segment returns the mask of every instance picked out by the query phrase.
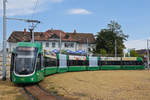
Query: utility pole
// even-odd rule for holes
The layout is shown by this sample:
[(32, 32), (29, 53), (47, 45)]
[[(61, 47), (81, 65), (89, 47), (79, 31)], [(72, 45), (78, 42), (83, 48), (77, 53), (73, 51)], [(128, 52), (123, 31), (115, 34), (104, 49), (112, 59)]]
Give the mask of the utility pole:
[(149, 40), (147, 40), (147, 66), (149, 71), (149, 42), (148, 44)]
[(115, 39), (115, 57), (117, 57), (117, 41)]
[(6, 79), (6, 4), (7, 0), (3, 0), (3, 50), (2, 48), (3, 52), (3, 57), (2, 70), (2, 80), (5, 81)]
[(62, 45), (61, 42), (62, 44), (61, 36), (62, 38), (62, 33), (60, 31), (60, 55), (61, 53), (61, 49)]
[[(32, 23), (32, 27), (30, 28), (34, 29), (39, 22), (40, 24), (40, 21), (36, 20), (27, 20), (23, 19), (11, 18), (7, 18), (6, 15), (6, 4), (7, 0), (3, 0), (3, 47), (2, 52), (3, 50), (3, 55), (2, 70), (2, 80), (6, 80), (6, 52), (7, 54), (6, 49), (7, 43), (6, 38), (7, 34), (6, 33), (6, 19), (15, 20), (19, 20), (24, 21), (30, 23)], [(32, 40), (34, 43), (34, 32), (32, 32), (33, 36), (33, 40)]]

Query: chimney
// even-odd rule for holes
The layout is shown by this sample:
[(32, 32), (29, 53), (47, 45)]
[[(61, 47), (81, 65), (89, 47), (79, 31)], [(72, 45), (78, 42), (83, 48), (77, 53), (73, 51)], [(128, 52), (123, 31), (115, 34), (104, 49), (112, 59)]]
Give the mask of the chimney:
[(74, 33), (76, 33), (76, 29), (74, 29)]
[(27, 32), (25, 27), (24, 30), (24, 34), (28, 33)]

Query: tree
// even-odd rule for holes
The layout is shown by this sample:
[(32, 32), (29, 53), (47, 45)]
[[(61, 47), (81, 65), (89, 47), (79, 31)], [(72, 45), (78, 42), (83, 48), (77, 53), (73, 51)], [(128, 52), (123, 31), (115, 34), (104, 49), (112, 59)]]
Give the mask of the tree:
[(121, 28), (121, 24), (120, 26), (117, 22), (113, 21), (109, 21), (111, 22), (108, 24), (106, 29), (103, 29), (99, 32), (98, 33), (96, 36), (96, 46), (95, 53), (100, 53), (101, 48), (102, 49), (106, 51), (108, 55), (109, 54), (114, 54), (115, 52), (115, 39), (117, 43), (117, 54), (123, 54), (123, 49), (125, 48), (124, 41), (127, 40), (128, 36), (129, 35), (125, 35), (122, 30)]
[(105, 56), (107, 53), (105, 49), (100, 49), (100, 54), (101, 54)]
[(137, 50), (132, 49), (131, 51), (130, 49), (130, 56), (133, 57), (139, 57), (139, 54), (135, 51)]

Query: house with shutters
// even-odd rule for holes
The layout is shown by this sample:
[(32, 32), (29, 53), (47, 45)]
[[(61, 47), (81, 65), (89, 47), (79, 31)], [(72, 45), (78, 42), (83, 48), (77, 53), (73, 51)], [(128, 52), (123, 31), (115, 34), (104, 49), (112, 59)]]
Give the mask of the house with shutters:
[[(49, 51), (58, 50), (60, 49), (60, 38), (61, 40), (61, 50), (69, 50), (74, 51), (81, 50), (86, 52), (92, 51), (95, 46), (95, 39), (93, 34), (91, 33), (77, 33), (75, 29), (74, 32), (65, 32), (61, 30), (57, 30), (51, 29), (44, 32), (34, 32), (34, 38), (35, 42), (37, 42), (41, 43), (44, 49), (45, 50)], [(16, 31), (12, 32), (8, 39), (9, 52), (12, 52), (13, 50), (16, 46), (17, 42), (30, 42), (32, 37), (31, 38), (31, 33), (26, 31), (26, 29), (23, 30), (25, 31)]]

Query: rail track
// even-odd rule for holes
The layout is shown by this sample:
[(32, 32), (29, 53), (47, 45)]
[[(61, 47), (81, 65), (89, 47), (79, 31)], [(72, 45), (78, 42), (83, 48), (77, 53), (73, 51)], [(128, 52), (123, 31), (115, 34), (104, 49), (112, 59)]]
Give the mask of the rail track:
[(38, 84), (36, 84), (34, 85), (23, 86), (24, 91), (30, 96), (34, 99), (32, 100), (67, 100), (62, 97), (57, 96), (47, 91)]

